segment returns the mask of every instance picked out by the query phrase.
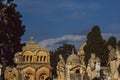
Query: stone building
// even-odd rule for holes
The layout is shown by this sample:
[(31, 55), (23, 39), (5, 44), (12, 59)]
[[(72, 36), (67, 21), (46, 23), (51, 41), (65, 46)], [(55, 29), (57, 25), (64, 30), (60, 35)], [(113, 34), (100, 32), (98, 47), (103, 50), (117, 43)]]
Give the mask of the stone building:
[(77, 80), (81, 79), (82, 80), (82, 78), (83, 76), (81, 75), (85, 73), (82, 71), (85, 71), (85, 65), (83, 65), (78, 55), (73, 52), (72, 51), (72, 55), (71, 55), (67, 58), (66, 65), (67, 72), (66, 73), (66, 77), (67, 79), (65, 80)]
[(83, 77), (86, 71), (85, 72), (86, 68), (86, 67), (84, 63), (84, 53), (83, 49), (84, 45), (82, 46), (81, 47), (78, 52), (78, 54), (75, 54), (73, 49), (72, 51), (72, 54), (68, 57), (66, 63), (62, 57), (62, 55), (59, 56), (60, 60), (58, 63), (57, 68), (57, 73), (58, 75), (57, 80), (83, 80)]
[(5, 71), (5, 80), (44, 80), (49, 77), (51, 77), (51, 72), (50, 59), (50, 55), (48, 51), (39, 45), (34, 42), (32, 37), (29, 42), (29, 43), (26, 44), (26, 46), (24, 46), (22, 51), (15, 54), (14, 60), (16, 64), (16, 67), (7, 67)]

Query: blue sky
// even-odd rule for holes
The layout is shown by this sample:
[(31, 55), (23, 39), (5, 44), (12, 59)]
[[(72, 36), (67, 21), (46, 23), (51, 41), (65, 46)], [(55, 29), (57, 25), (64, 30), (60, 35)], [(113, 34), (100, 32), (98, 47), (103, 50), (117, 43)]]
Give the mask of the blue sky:
[(36, 41), (47, 40), (45, 39), (56, 38), (65, 35), (86, 35), (91, 29), (94, 25), (99, 25), (100, 28), (102, 33), (107, 33), (120, 34), (120, 0), (15, 0), (18, 6), (17, 9), (22, 15), (24, 17), (22, 18), (23, 22), (26, 26), (26, 31), (24, 36), (23, 37), (23, 41), (28, 41), (30, 36), (34, 36), (36, 40)]

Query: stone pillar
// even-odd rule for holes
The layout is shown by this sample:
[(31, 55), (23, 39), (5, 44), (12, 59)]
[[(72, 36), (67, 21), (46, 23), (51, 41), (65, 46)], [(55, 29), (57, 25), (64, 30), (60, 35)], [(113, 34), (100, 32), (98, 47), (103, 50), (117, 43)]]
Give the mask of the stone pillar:
[(68, 66), (67, 68), (66, 79), (66, 80), (70, 80), (70, 70)]
[(17, 76), (18, 80), (23, 80), (22, 77), (21, 70), (22, 69), (18, 68), (18, 78)]

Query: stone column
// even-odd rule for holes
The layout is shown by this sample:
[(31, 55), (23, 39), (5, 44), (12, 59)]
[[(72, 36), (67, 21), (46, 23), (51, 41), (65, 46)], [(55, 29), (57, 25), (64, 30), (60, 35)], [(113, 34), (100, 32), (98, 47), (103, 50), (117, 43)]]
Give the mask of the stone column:
[(81, 70), (83, 70), (82, 67), (83, 66), (80, 66), (80, 70), (81, 80), (83, 80), (83, 71)]
[(66, 80), (70, 80), (70, 70), (68, 66), (67, 68), (66, 79)]
[(21, 70), (22, 69), (18, 68), (18, 78), (17, 76), (18, 80), (23, 80), (22, 77)]

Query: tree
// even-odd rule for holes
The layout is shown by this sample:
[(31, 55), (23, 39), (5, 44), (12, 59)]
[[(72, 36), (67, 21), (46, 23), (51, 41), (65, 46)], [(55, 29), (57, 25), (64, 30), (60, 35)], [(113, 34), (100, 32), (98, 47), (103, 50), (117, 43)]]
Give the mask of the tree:
[(87, 43), (84, 48), (85, 54), (85, 63), (87, 64), (88, 63), (88, 59), (90, 58), (91, 53), (95, 53), (97, 57), (99, 57), (104, 65), (105, 61), (106, 63), (107, 58), (106, 54), (107, 55), (106, 41), (102, 38), (101, 33), (99, 27), (99, 25), (98, 27), (97, 25), (93, 27), (91, 31), (92, 32), (89, 32), (87, 36), (87, 39), (86, 43)]
[(21, 51), (22, 47), (24, 44), (21, 43), (21, 37), (24, 33), (25, 31), (25, 27), (22, 23), (22, 19), (21, 21), (22, 15), (17, 11), (16, 10), (17, 5), (14, 2), (13, 4), (13, 0), (0, 0), (0, 58), (4, 58), (7, 62), (7, 65), (12, 65), (10, 66), (14, 65), (14, 60), (13, 62), (14, 55), (16, 52)]
[(21, 37), (24, 33), (25, 31), (25, 27), (22, 23), (21, 17), (22, 17), (19, 12), (16, 11), (16, 7), (18, 6), (14, 3), (13, 4), (13, 0), (0, 0), (0, 60), (1, 58), (0, 62), (3, 66), (2, 71), (2, 80), (4, 80), (4, 71), (6, 66), (8, 65), (13, 66), (14, 64), (13, 57), (14, 59), (14, 54), (19, 51), (21, 51), (22, 47), (25, 44), (21, 44)]
[(117, 41), (115, 37), (113, 36), (112, 36), (108, 39), (107, 44), (108, 45), (110, 45), (114, 48), (116, 48)]
[(53, 69), (52, 68), (52, 73), (56, 78), (57, 74), (56, 69), (57, 71), (56, 67), (59, 60), (58, 53), (55, 51), (50, 51), (50, 62)]
[(57, 53), (62, 55), (65, 61), (67, 60), (67, 58), (71, 53), (73, 48), (74, 48), (76, 54), (75, 46), (70, 44), (64, 44), (58, 48), (57, 47), (57, 51), (56, 49)]
[(120, 48), (120, 39), (117, 44)]

